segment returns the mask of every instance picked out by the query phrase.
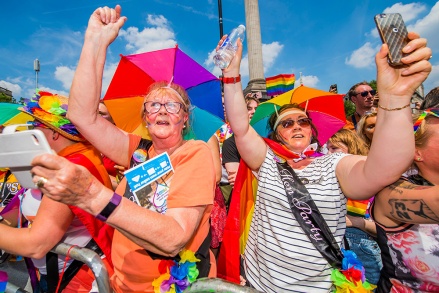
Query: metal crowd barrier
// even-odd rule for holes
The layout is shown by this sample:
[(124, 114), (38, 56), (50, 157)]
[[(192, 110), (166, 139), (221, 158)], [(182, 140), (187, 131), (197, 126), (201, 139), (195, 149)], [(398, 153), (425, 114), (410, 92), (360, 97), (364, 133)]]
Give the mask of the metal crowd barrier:
[[(58, 243), (51, 251), (57, 254), (66, 255), (70, 249), (69, 256), (72, 259), (78, 260), (90, 267), (95, 277), (99, 293), (111, 293), (113, 292), (110, 286), (109, 275), (107, 269), (104, 264), (99, 255), (93, 251), (89, 249), (75, 246), (68, 245), (64, 243)], [(6, 293), (30, 293), (8, 282), (6, 286)]]
[(261, 292), (252, 288), (239, 285), (217, 278), (202, 278), (197, 280), (188, 287), (183, 293), (206, 293), (210, 292), (223, 293), (259, 293)]

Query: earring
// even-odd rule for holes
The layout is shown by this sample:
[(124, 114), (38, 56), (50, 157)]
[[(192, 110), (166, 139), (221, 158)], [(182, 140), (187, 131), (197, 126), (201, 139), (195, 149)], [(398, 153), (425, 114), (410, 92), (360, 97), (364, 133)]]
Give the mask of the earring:
[(183, 128), (186, 128), (186, 125), (184, 125)]
[(421, 161), (421, 157), (417, 157), (417, 161)]

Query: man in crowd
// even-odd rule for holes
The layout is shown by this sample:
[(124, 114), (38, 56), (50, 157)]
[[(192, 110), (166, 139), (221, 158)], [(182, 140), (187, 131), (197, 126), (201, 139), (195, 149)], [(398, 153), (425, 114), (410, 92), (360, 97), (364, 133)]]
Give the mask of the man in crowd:
[(374, 106), (374, 97), (376, 93), (369, 84), (365, 80), (352, 86), (348, 93), (349, 98), (355, 105), (356, 109), (355, 113), (347, 118), (348, 121), (352, 123), (355, 129), (358, 122), (362, 116), (371, 111)]

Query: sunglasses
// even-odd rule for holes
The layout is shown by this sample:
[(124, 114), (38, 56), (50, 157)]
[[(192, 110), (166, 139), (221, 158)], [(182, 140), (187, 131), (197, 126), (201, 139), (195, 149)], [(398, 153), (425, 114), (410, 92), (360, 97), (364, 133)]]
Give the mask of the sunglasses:
[(372, 90), (368, 91), (364, 91), (359, 93), (356, 93), (356, 95), (361, 95), (363, 97), (367, 97), (369, 93), (373, 96), (376, 94), (376, 90)]
[(311, 122), (311, 119), (309, 118), (301, 118), (297, 120), (289, 119), (284, 120), (279, 123), (284, 129), (293, 127), (296, 122), (298, 124), (298, 126), (303, 127), (310, 126)]

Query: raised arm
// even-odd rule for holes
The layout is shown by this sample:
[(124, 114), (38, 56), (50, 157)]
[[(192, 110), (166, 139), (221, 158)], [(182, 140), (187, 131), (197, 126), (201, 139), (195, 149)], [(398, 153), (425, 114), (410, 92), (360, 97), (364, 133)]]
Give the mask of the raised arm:
[(96, 9), (90, 17), (79, 62), (74, 77), (70, 93), (69, 106), (67, 116), (87, 140), (91, 143), (100, 151), (115, 162), (126, 167), (128, 144), (129, 140), (127, 134), (97, 114), (101, 94), (103, 73), (106, 57), (106, 52), (108, 47), (114, 40), (117, 36), (120, 29), (127, 19), (120, 16), (121, 8), (118, 4), (113, 10), (108, 7), (103, 7)]
[(420, 224), (439, 224), (439, 197), (437, 196), (439, 192), (439, 186), (422, 186), (413, 184), (403, 180), (399, 180), (382, 190), (375, 198), (373, 212), (373, 216), (376, 222), (389, 227), (395, 227), (401, 223)]
[[(257, 170), (263, 162), (267, 151), (267, 146), (263, 140), (249, 124), (248, 117), (248, 112), (243, 95), (241, 82), (235, 83), (224, 83), (224, 101), (226, 113), (232, 129), (234, 133), (237, 147), (242, 158), (252, 170)], [(242, 44), (241, 40), (238, 40), (238, 50), (229, 67), (223, 70), (223, 76), (227, 78), (239, 76), (240, 70), (240, 65), (242, 54)], [(226, 36), (221, 39), (220, 44), (223, 42)]]
[(410, 43), (402, 50), (410, 55), (401, 59), (405, 66), (399, 69), (391, 67), (387, 61), (387, 55), (388, 49), (387, 45), (383, 45), (376, 56), (377, 74), (377, 84), (380, 97), (376, 126), (370, 152), (367, 157), (355, 156), (347, 156), (341, 159), (336, 170), (343, 192), (352, 199), (364, 199), (369, 198), (388, 185), (398, 180), (401, 175), (411, 164), (415, 150), (410, 102), (411, 96), (427, 77), (431, 70), (431, 65), (428, 61), (431, 55), (431, 49), (426, 47), (427, 41), (414, 33), (409, 33)]

